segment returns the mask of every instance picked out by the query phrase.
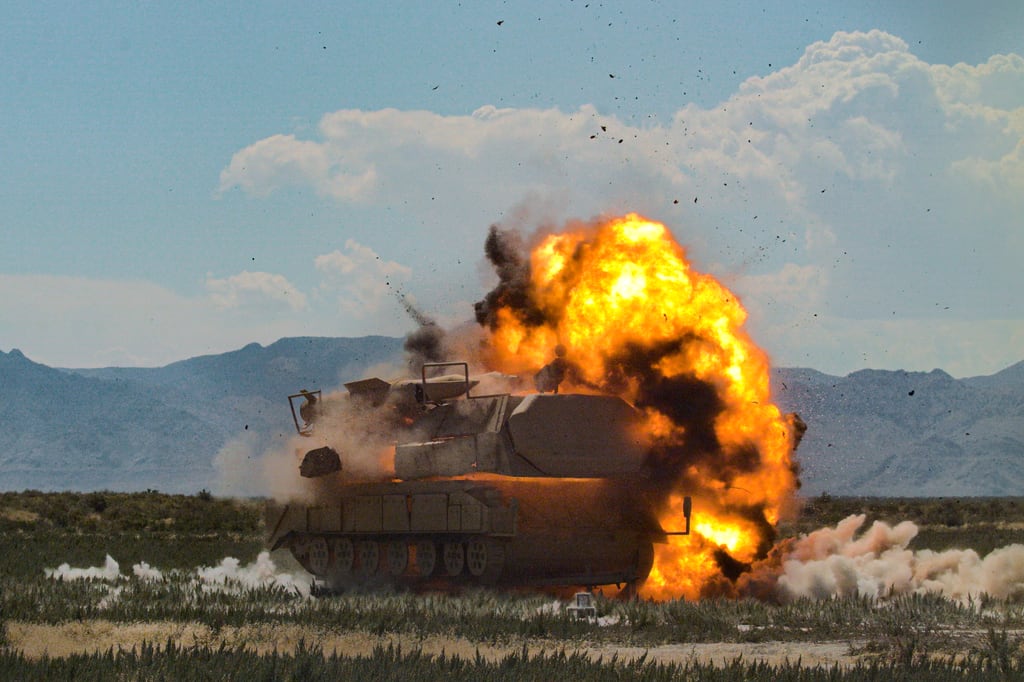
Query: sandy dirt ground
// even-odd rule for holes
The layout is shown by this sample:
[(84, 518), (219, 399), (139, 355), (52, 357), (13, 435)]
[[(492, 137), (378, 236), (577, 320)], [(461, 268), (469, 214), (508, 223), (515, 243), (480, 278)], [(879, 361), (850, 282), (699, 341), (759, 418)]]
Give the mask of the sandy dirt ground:
[[(356, 632), (336, 632), (307, 627), (268, 625), (222, 628), (216, 631), (202, 624), (159, 622), (128, 624), (95, 620), (54, 625), (8, 622), (8, 634), (11, 647), (33, 659), (44, 656), (65, 657), (71, 654), (123, 649), (130, 650), (146, 641), (162, 645), (170, 639), (179, 645), (242, 646), (260, 652), (294, 650), (301, 639), (308, 645), (318, 643), (325, 653), (353, 656), (370, 654), (375, 646), (397, 645), (405, 652), (418, 649), (427, 654), (442, 654), (473, 660), (477, 653), (490, 660), (500, 659), (511, 653), (522, 651), (524, 641), (497, 643), (476, 643), (467, 639), (432, 635), (423, 638), (402, 634), (374, 635)], [(858, 659), (851, 651), (862, 648), (862, 642), (814, 642), (703, 643), (662, 645), (647, 648), (604, 643), (589, 645), (526, 639), (525, 643), (531, 655), (544, 651), (581, 651), (592, 657), (608, 660), (615, 654), (621, 662), (646, 656), (646, 660), (670, 663), (700, 662), (721, 664), (730, 662), (742, 655), (744, 662), (763, 661), (772, 665), (799, 660), (805, 666), (853, 665)]]

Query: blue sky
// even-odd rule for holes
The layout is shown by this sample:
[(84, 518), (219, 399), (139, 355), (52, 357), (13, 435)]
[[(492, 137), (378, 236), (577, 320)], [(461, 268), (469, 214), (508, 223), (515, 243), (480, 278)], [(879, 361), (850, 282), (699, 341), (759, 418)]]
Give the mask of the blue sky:
[(739, 294), (750, 312), (749, 331), (777, 363), (844, 373), (865, 367), (947, 370), (958, 376), (990, 373), (1024, 358), (1023, 271), (1024, 233), (1024, 6), (1017, 2), (572, 3), (225, 3), (197, 9), (174, 3), (14, 3), (0, 28), (0, 351), (18, 347), (34, 360), (57, 366), (155, 365), (287, 336), (403, 334), (411, 324), (392, 292), (402, 291), (443, 322), (462, 322), (492, 282), (481, 262), (485, 230), (494, 222), (526, 229), (633, 209), (668, 224), (700, 270), (717, 275)]

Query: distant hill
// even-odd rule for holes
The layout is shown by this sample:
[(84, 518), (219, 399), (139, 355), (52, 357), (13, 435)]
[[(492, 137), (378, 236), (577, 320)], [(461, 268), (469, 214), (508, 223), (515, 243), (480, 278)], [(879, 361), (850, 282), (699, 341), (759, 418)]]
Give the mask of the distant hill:
[[(194, 493), (201, 489), (218, 489), (213, 457), (227, 444), (245, 433), (265, 446), (294, 433), (286, 397), (301, 388), (331, 390), (381, 364), (398, 364), (402, 358), (403, 339), (380, 336), (359, 338), (285, 338), (265, 347), (255, 344), (227, 353), (197, 357), (158, 368), (57, 369), (34, 363), (18, 350), (0, 354), (0, 489), (145, 490)], [(1022, 361), (992, 376), (955, 379), (941, 370), (922, 372), (862, 370), (841, 378), (805, 368), (775, 368), (772, 378), (774, 398), (783, 410), (798, 412), (809, 426), (798, 455), (804, 494), (908, 496), (1024, 495), (1024, 365)]]
[(163, 401), (177, 406), (230, 433), (237, 433), (247, 427), (262, 433), (292, 432), (293, 427), (286, 397), (302, 389), (337, 389), (345, 382), (362, 377), (367, 368), (384, 363), (401, 362), (403, 338), (370, 336), (357, 338), (305, 337), (285, 338), (265, 347), (255, 343), (227, 353), (195, 357), (158, 368), (111, 368), (67, 370), (81, 376), (143, 387)]
[(804, 493), (882, 496), (963, 496), (1018, 495), (1024, 493), (1024, 361), (991, 376), (957, 380), (939, 369), (928, 372), (862, 370), (841, 378), (811, 370), (779, 368), (772, 371), (774, 398), (783, 410), (798, 412), (809, 427), (799, 450)]
[(343, 381), (361, 377), (366, 367), (401, 360), (402, 339), (383, 337), (347, 338), (287, 338), (265, 347), (255, 344), (223, 354), (198, 357), (157, 368), (115, 368), (63, 371), (33, 362), (17, 350), (0, 354), (0, 489), (142, 490), (152, 488), (167, 492), (194, 492), (215, 487), (214, 455), (231, 439), (245, 433), (258, 434), (264, 441), (294, 432), (286, 396), (302, 388), (337, 389)]
[(50, 489), (59, 488), (90, 489), (95, 487), (124, 488), (148, 487), (144, 481), (177, 479), (184, 488), (203, 483), (212, 473), (209, 445), (225, 441), (225, 431), (194, 416), (179, 406), (166, 404), (142, 387), (128, 382), (112, 382), (75, 375), (34, 363), (16, 350), (0, 355), (0, 378), (3, 396), (0, 400), (0, 487), (7, 489), (33, 488)]

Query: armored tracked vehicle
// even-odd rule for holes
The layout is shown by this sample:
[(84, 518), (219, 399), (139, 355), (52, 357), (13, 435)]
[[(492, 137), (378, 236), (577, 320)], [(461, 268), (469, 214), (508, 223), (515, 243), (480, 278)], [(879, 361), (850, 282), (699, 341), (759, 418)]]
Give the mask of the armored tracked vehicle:
[[(470, 377), (466, 363), (426, 364), (421, 379), (390, 383), (374, 378), (346, 384), (350, 400), (364, 400), (395, 425), (394, 477), (386, 480), (356, 482), (345, 477), (345, 452), (326, 446), (310, 450), (298, 465), (315, 490), (315, 502), (269, 503), (266, 516), (270, 548), (287, 548), (307, 570), (337, 588), (388, 583), (433, 588), (470, 584), (509, 586), (591, 586), (617, 584), (631, 590), (648, 576), (653, 560), (653, 543), (665, 542), (667, 535), (689, 533), (691, 504), (687, 497), (677, 517), (682, 530), (662, 529), (644, 492), (648, 489), (639, 413), (624, 400), (613, 396), (553, 393), (472, 395), (477, 380)], [(330, 416), (327, 410), (307, 421), (321, 404), (318, 393), (303, 392), (290, 397), (295, 424), (300, 433), (309, 433)], [(428, 378), (428, 371), (448, 370), (461, 367), (461, 373)]]

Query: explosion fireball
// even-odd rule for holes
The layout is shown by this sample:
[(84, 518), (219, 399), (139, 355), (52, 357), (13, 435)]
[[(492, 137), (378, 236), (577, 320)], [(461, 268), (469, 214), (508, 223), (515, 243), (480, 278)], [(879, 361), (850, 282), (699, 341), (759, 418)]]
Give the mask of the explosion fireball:
[(664, 225), (631, 214), (594, 223), (570, 225), (564, 232), (544, 236), (527, 254), (517, 234), (492, 227), (485, 247), (501, 281), (476, 307), (477, 321), (487, 329), (484, 364), (503, 372), (521, 375), (539, 371), (559, 352), (567, 390), (618, 395), (643, 411), (649, 447), (650, 485), (664, 528), (673, 529), (683, 495), (692, 495), (698, 519), (689, 536), (673, 536), (669, 544), (657, 545), (653, 569), (640, 595), (660, 599), (732, 593), (736, 579), (773, 546), (776, 524), (786, 514), (798, 484), (793, 454), (804, 426), (795, 415), (783, 415), (770, 399), (768, 359), (742, 329), (746, 314), (737, 297), (711, 276), (693, 271), (682, 248)]

